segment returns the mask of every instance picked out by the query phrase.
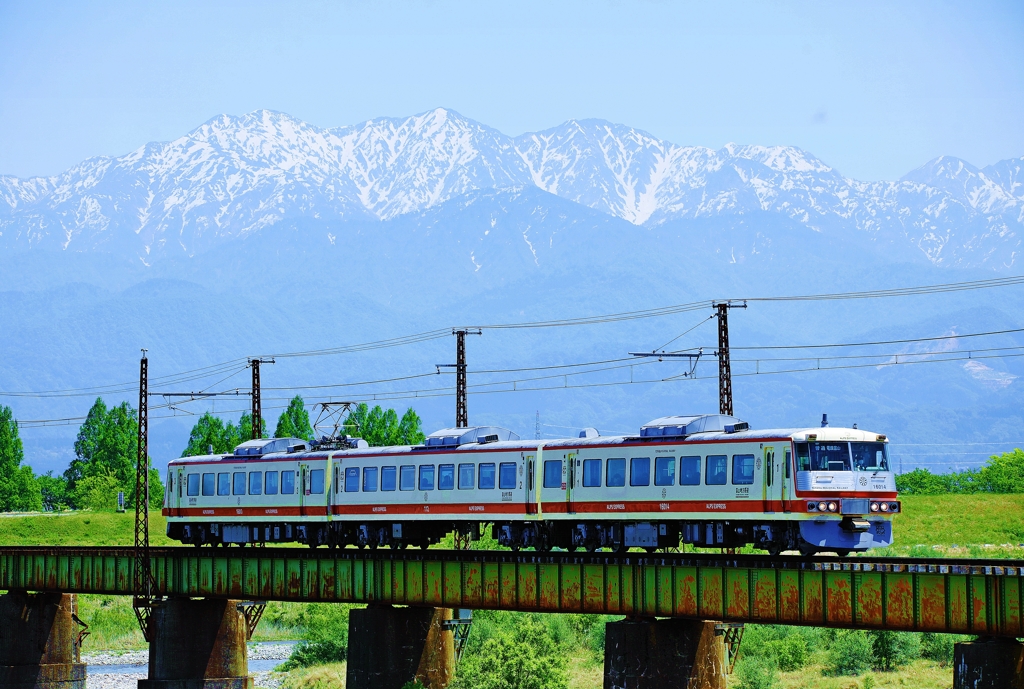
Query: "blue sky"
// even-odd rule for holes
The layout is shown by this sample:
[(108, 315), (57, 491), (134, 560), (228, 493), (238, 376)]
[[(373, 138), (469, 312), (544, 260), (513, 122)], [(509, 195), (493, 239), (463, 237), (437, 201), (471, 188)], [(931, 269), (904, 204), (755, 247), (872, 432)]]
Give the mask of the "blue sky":
[(571, 2), (192, 3), (53, 3), (4, 1), (0, 3), (0, 174), (23, 176), (54, 174), (92, 155), (121, 155), (147, 142), (176, 138), (219, 113), (239, 114), (260, 108), (279, 110), (321, 126), (346, 125), (379, 116), (404, 116), (443, 105), (512, 135), (554, 126), (570, 118), (598, 117), (634, 126), (679, 144), (719, 147), (728, 142), (795, 145), (810, 151), (846, 175), (865, 180), (894, 179), (940, 154), (956, 155), (980, 166), (1024, 154), (1024, 2), (828, 2), (688, 3), (607, 1)]

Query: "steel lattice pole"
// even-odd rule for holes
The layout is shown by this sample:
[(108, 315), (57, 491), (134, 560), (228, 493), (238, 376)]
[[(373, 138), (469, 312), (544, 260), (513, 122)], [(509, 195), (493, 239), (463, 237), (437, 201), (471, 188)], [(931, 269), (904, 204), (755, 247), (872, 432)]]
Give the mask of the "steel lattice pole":
[(731, 369), (729, 351), (728, 313), (729, 303), (720, 303), (716, 305), (718, 322), (718, 342), (719, 378), (720, 414), (733, 416), (733, 400), (731, 382)]
[(135, 500), (135, 543), (134, 576), (134, 597), (133, 604), (141, 629), (146, 640), (150, 640), (150, 632), (149, 625), (153, 590), (149, 549), (149, 526), (148, 522), (149, 492), (148, 423), (148, 361), (144, 349), (140, 364), (140, 377), (138, 419), (137, 462)]
[(465, 342), (466, 330), (457, 330), (455, 333), (457, 337), (457, 357), (456, 370), (457, 374), (456, 425), (457, 428), (468, 428), (467, 380), (466, 359)]
[(251, 415), (252, 419), (252, 426), (251, 439), (256, 440), (262, 437), (261, 395), (260, 388), (260, 359), (252, 359), (250, 362), (252, 369)]

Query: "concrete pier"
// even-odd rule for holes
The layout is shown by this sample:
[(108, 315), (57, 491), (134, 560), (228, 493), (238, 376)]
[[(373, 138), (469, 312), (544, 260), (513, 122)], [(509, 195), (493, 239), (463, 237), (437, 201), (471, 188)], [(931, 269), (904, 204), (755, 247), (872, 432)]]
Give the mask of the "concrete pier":
[[(399, 608), (388, 606), (369, 606), (363, 609), (354, 609), (350, 611), (346, 689), (398, 689), (418, 676), (418, 670), (427, 668), (421, 663), (429, 654), (428, 636), (440, 634), (440, 623), (434, 624), (435, 608)], [(426, 684), (431, 680), (427, 673), (419, 679)], [(433, 689), (441, 689), (444, 685), (427, 684)]]
[(639, 619), (606, 623), (604, 689), (726, 689), (725, 647), (723, 637), (715, 634), (715, 623), (703, 621)]
[(139, 689), (253, 689), (253, 680), (248, 672), (246, 642), (247, 630), (244, 614), (238, 609), (239, 601), (218, 599), (181, 599), (169, 600), (153, 608), (151, 620), (151, 636), (148, 679), (138, 681)]
[(0, 689), (85, 689), (86, 666), (80, 662), (80, 634), (85, 627), (75, 620), (76, 600), (73, 594), (11, 592), (0, 597)]
[(984, 640), (956, 643), (954, 647), (954, 689), (1024, 689), (1024, 645), (1014, 639), (991, 638)]

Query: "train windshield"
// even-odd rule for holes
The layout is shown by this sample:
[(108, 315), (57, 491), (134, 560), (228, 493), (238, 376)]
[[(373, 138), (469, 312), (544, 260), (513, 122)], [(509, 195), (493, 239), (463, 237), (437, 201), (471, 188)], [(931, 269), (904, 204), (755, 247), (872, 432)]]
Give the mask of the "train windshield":
[(852, 442), (851, 451), (854, 469), (860, 471), (889, 471), (889, 465), (886, 443), (878, 442)]
[(812, 442), (810, 443), (796, 443), (798, 471), (850, 471), (850, 457), (849, 442)]

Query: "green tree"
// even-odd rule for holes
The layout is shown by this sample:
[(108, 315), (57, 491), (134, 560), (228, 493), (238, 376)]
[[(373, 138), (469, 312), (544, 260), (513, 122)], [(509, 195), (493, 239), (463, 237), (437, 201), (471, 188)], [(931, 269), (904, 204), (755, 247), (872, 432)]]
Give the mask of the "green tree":
[(96, 511), (114, 511), (117, 506), (117, 494), (124, 488), (112, 473), (89, 475), (77, 481), (71, 500), (80, 509), (88, 509)]
[(291, 437), (305, 439), (308, 443), (314, 439), (313, 429), (310, 424), (309, 415), (305, 409), (302, 397), (297, 395), (290, 402), (288, 406), (279, 418), (274, 435), (275, 438), (287, 438)]
[(991, 457), (980, 472), (980, 480), (985, 490), (995, 493), (1024, 493), (1024, 450), (1016, 449), (1014, 451)]
[[(249, 413), (245, 413), (241, 417), (238, 425), (240, 441), (244, 442), (252, 439), (252, 418)], [(261, 418), (261, 429), (260, 438), (268, 438), (267, 425), (266, 420)]]
[(858, 630), (836, 630), (833, 640), (828, 650), (826, 665), (827, 669), (834, 675), (858, 675), (868, 670), (872, 663), (873, 648), (871, 639), (865, 632)]
[(45, 475), (38, 476), (37, 478), (40, 488), (42, 503), (42, 508), (47, 511), (60, 511), (70, 506), (70, 497), (68, 493), (67, 480), (62, 476), (54, 476), (52, 471), (48, 471)]
[(425, 440), (420, 417), (409, 407), (400, 419), (394, 409), (383, 410), (379, 405), (370, 409), (365, 403), (361, 403), (347, 417), (344, 425), (347, 433), (365, 439), (370, 446), (417, 445)]
[[(138, 419), (136, 411), (127, 401), (109, 409), (99, 397), (90, 410), (79, 431), (75, 444), (75, 457), (64, 474), (73, 506), (81, 507), (74, 503), (77, 483), (87, 477), (112, 475), (116, 481), (115, 500), (117, 490), (123, 490), (126, 495), (126, 504), (135, 505), (136, 471), (138, 444)], [(158, 471), (150, 468), (150, 506), (155, 508), (161, 505), (163, 497), (163, 487)]]
[(234, 426), (231, 422), (226, 422), (206, 411), (200, 418), (191, 430), (187, 446), (182, 453), (182, 457), (205, 455), (210, 453), (211, 449), (214, 454), (230, 454), (238, 444), (243, 441), (239, 428)]
[(565, 689), (568, 685), (566, 653), (561, 651), (552, 638), (546, 625), (525, 617), (511, 631), (505, 630), (483, 642), (478, 653), (471, 656), (465, 656), (451, 689)]
[(24, 458), (23, 445), (19, 435), (17, 422), (10, 407), (0, 406), (0, 511), (34, 511), (42, 509), (42, 500), (39, 485), (30, 466), (22, 465)]
[(868, 633), (871, 640), (874, 660), (873, 665), (875, 669), (883, 671), (893, 671), (913, 661), (921, 656), (921, 639), (919, 634), (912, 632), (898, 632), (886, 630), (876, 630)]

